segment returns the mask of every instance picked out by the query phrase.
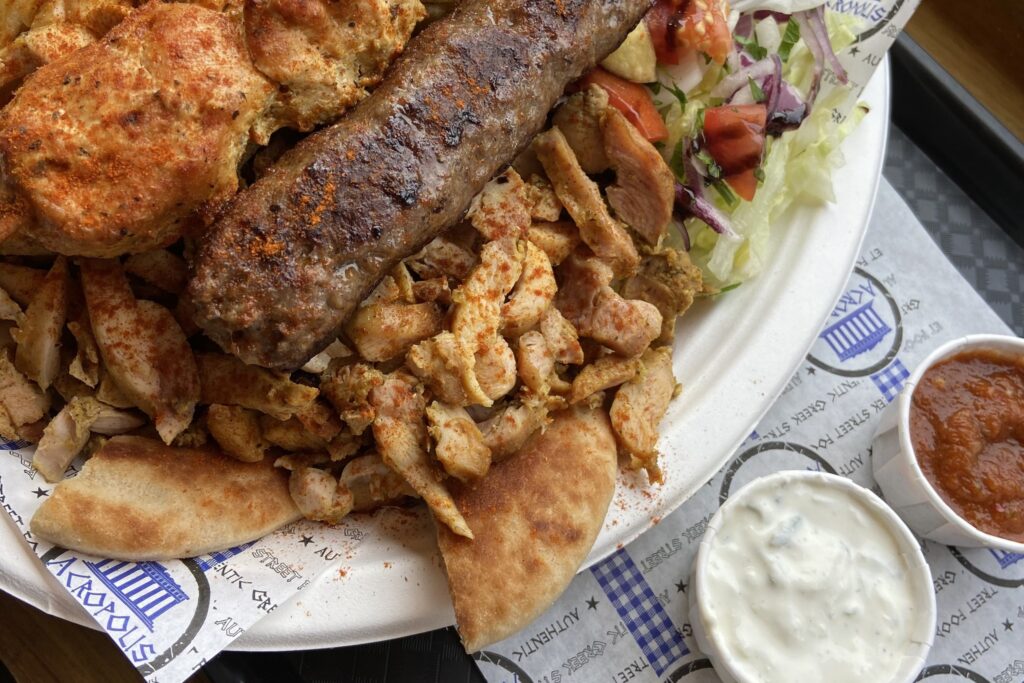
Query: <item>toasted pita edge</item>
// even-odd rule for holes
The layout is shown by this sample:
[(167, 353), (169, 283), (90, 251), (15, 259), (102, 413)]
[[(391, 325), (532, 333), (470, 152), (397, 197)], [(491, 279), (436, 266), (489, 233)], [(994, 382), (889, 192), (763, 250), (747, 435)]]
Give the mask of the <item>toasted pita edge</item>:
[(124, 436), (112, 438), (86, 462), (78, 476), (61, 481), (31, 519), (31, 531), (36, 536), (66, 548), (108, 558), (137, 561), (191, 557), (253, 541), (301, 517), (289, 494), (287, 473), (274, 468), (271, 459), (258, 463), (240, 463), (212, 448), (173, 448), (151, 439)]
[(451, 484), (454, 500), (476, 537), (474, 541), (456, 535), (442, 525), (437, 525), (438, 541), (447, 574), (459, 632), (467, 652), (473, 652), (517, 632), (547, 609), (564, 591), (591, 550), (603, 522), (614, 491), (617, 469), (616, 444), (606, 412), (600, 409), (577, 409), (560, 412), (543, 433), (535, 434), (518, 454), (493, 466), (485, 478), (471, 485)]

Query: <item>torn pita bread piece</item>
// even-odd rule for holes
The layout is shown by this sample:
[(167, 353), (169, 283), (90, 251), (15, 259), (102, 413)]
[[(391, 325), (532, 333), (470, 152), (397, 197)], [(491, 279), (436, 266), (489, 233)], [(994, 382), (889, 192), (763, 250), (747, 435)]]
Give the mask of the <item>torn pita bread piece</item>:
[(301, 517), (289, 494), (287, 472), (273, 467), (271, 458), (259, 463), (242, 463), (211, 448), (194, 449), (169, 447), (158, 441), (139, 437), (119, 436), (112, 438), (86, 462), (79, 475), (61, 482), (32, 518), (30, 531), (39, 537), (66, 548), (108, 558), (136, 561), (190, 557), (234, 546), (259, 538)]
[(515, 456), (494, 465), (486, 477), (471, 485), (449, 482), (457, 506), (475, 535), (473, 540), (456, 535), (443, 525), (437, 525), (439, 546), (446, 567), (458, 629), (467, 652), (473, 652), (517, 632), (547, 609), (565, 590), (590, 551), (602, 525), (614, 491), (617, 470), (616, 443), (604, 410), (576, 408), (558, 413), (545, 431), (536, 433)]

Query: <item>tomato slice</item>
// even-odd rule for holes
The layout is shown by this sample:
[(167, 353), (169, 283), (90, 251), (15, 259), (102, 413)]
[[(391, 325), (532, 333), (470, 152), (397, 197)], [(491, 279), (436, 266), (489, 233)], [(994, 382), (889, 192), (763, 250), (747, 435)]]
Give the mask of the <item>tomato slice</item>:
[(684, 54), (694, 51), (704, 52), (716, 63), (723, 64), (733, 48), (733, 38), (720, 2), (716, 0), (658, 0), (645, 18), (648, 25), (659, 64), (678, 64)]
[(608, 93), (609, 103), (621, 112), (640, 132), (648, 140), (652, 142), (663, 140), (668, 137), (668, 131), (664, 121), (655, 106), (649, 90), (642, 85), (625, 80), (601, 68), (597, 67), (582, 78), (578, 84), (581, 89), (596, 84)]
[(705, 145), (708, 151), (721, 168), (724, 176), (729, 176), (755, 170), (761, 163), (765, 140), (766, 108), (764, 104), (749, 104), (747, 105), (726, 105), (705, 109), (704, 114), (704, 131)]
[(742, 198), (747, 201), (751, 201), (754, 197), (756, 192), (758, 183), (754, 168), (746, 171), (725, 176), (724, 179), (733, 190)]

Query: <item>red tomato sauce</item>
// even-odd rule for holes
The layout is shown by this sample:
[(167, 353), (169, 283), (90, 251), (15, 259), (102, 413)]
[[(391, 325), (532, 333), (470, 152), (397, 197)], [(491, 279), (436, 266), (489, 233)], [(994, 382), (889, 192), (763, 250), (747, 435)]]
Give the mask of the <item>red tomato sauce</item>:
[(1024, 358), (986, 350), (964, 352), (942, 361), (926, 371), (913, 393), (910, 414), (910, 433), (916, 456), (924, 473), (945, 501), (962, 517), (981, 531), (1007, 539), (1024, 542)]

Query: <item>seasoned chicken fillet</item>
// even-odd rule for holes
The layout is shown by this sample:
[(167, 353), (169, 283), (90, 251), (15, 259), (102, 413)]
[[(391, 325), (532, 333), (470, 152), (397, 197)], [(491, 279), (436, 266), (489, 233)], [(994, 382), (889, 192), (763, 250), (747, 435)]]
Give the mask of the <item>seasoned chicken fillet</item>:
[(248, 140), (249, 131), (266, 106), (274, 87), (250, 64), (240, 32), (227, 16), (195, 5), (153, 3), (133, 13), (102, 40), (36, 71), (0, 115), (0, 150), (6, 182), (14, 185), (33, 207), (35, 224), (28, 226), (31, 235), (46, 248), (63, 253), (104, 257), (156, 248), (180, 238), (186, 218), (204, 202), (227, 198), (237, 190), (236, 164)]
[(250, 142), (264, 144), (275, 129), (286, 125), (305, 130), (330, 120), (364, 97), (408, 39), (424, 11), (419, 0), (246, 0), (223, 12), (197, 4), (149, 3), (135, 10), (101, 39), (35, 70), (0, 114), (0, 252), (17, 241), (65, 254), (107, 257), (155, 249), (181, 238), (198, 211), (211, 213), (238, 190), (237, 168)]

